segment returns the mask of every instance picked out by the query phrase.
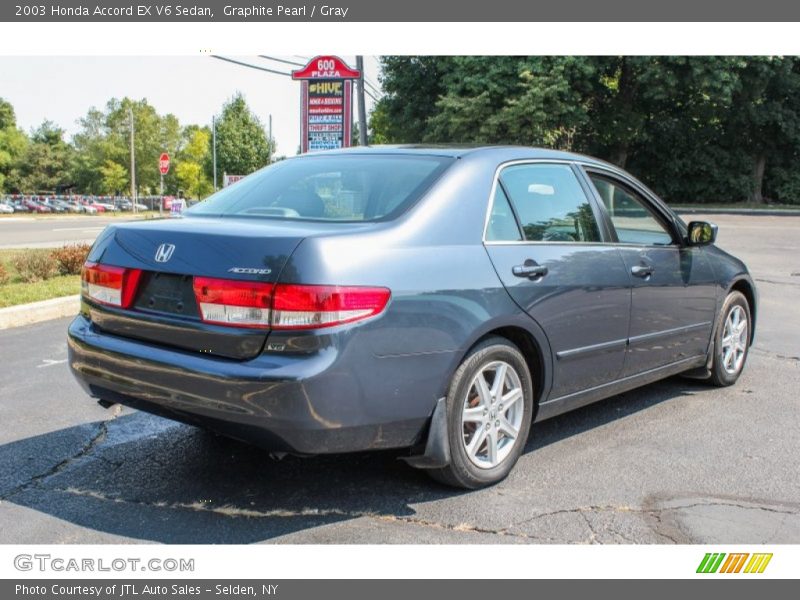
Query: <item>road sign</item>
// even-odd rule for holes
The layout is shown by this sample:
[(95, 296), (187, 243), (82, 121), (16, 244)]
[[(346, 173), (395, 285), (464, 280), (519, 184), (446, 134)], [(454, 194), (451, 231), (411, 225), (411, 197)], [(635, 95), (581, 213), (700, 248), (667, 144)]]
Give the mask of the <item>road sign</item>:
[(351, 146), (352, 116), (352, 81), (360, 77), (360, 72), (352, 69), (337, 56), (319, 56), (314, 58), (303, 68), (292, 72), (292, 78), (301, 81), (301, 151), (305, 153), (310, 151), (336, 149)]
[(223, 174), (223, 187), (226, 187), (230, 185), (239, 181), (244, 178), (244, 175), (237, 175)]
[(169, 172), (170, 166), (170, 156), (166, 153), (161, 153), (159, 160), (159, 168), (161, 175), (165, 175)]

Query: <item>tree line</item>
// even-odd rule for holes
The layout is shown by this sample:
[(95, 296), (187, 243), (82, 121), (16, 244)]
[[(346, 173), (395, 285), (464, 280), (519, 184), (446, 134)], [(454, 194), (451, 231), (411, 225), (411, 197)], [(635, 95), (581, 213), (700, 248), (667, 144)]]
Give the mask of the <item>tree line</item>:
[(670, 202), (765, 202), (800, 203), (800, 57), (625, 56), (571, 57), (447, 56), (386, 56), (381, 59), (383, 96), (370, 117), (373, 143), (446, 143), (513, 144), (544, 146), (584, 153), (603, 158), (634, 173)]
[[(18, 127), (13, 106), (0, 97), (0, 193), (74, 193), (88, 195), (128, 195), (130, 191), (130, 122), (133, 115), (136, 188), (139, 196), (158, 194), (160, 185), (158, 158), (163, 151), (171, 155), (171, 169), (164, 179), (166, 194), (175, 195), (180, 192), (191, 198), (203, 198), (213, 191), (212, 131), (209, 125), (181, 124), (175, 115), (158, 113), (145, 99), (110, 99), (103, 109), (92, 108), (79, 121), (79, 131), (68, 141), (62, 128), (47, 120), (28, 133)], [(268, 139), (260, 121), (249, 108), (241, 94), (235, 94), (222, 108), (216, 119), (218, 185), (222, 186), (222, 174), (248, 174), (270, 162), (275, 142)]]

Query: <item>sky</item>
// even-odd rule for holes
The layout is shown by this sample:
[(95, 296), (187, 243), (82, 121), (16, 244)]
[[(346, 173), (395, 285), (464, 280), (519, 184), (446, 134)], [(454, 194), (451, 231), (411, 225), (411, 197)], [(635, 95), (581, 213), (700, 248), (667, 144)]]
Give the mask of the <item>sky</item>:
[[(26, 131), (38, 126), (45, 119), (52, 121), (65, 130), (68, 138), (80, 129), (78, 121), (93, 106), (102, 109), (110, 98), (130, 97), (136, 99), (146, 98), (159, 114), (171, 113), (177, 116), (181, 124), (211, 124), (212, 115), (220, 113), (223, 104), (238, 91), (242, 93), (251, 109), (261, 120), (266, 129), (269, 115), (273, 115), (273, 136), (276, 140), (278, 155), (294, 155), (298, 149), (300, 134), (300, 83), (284, 76), (271, 74), (205, 56), (126, 57), (114, 56), (71, 57), (67, 56), (33, 57), (0, 56), (0, 96), (14, 105), (18, 125)], [(296, 67), (252, 56), (228, 56), (235, 60), (287, 72)], [(365, 77), (378, 87), (378, 57), (365, 56)], [(284, 60), (305, 63), (310, 56), (275, 56)], [(355, 56), (341, 56), (350, 65), (355, 67)], [(367, 95), (367, 111), (371, 110), (374, 101)]]

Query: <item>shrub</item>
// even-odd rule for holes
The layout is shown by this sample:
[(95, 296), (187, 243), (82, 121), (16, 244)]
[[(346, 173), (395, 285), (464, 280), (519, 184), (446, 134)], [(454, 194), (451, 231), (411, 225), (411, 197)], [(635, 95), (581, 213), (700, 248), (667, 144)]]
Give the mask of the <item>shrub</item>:
[(76, 244), (68, 244), (52, 251), (51, 255), (56, 264), (59, 273), (63, 275), (77, 275), (79, 274), (91, 248), (90, 244), (78, 243)]
[(49, 253), (43, 252), (28, 251), (17, 255), (13, 258), (12, 263), (22, 281), (29, 283), (48, 279), (56, 275), (58, 271), (57, 265)]
[(10, 276), (7, 270), (4, 265), (0, 262), (0, 285), (2, 285), (8, 282), (10, 278)]

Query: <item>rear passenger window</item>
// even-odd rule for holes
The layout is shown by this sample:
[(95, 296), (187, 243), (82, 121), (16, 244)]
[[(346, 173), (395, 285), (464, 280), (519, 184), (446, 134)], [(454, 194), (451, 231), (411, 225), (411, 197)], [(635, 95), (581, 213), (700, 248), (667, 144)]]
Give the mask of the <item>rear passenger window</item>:
[(619, 242), (646, 245), (668, 245), (673, 242), (672, 237), (665, 227), (646, 207), (646, 201), (631, 191), (612, 180), (593, 174), (589, 174), (590, 178), (602, 199), (616, 232)]
[(568, 165), (554, 164), (524, 164), (507, 167), (501, 172), (500, 181), (514, 207), (526, 241), (581, 242), (600, 242), (599, 230), (590, 204), (573, 171)]

